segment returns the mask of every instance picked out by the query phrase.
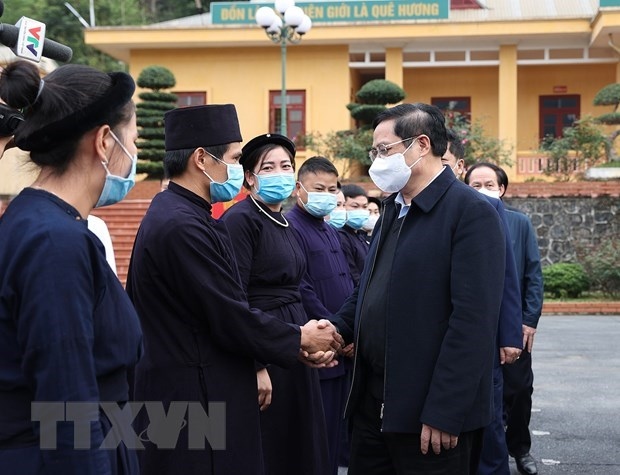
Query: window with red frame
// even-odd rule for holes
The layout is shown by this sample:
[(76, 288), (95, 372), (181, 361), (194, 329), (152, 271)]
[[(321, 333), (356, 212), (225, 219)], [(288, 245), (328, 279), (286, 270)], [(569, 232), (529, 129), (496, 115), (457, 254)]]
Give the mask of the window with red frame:
[(539, 138), (543, 139), (546, 137), (562, 137), (564, 128), (572, 126), (575, 121), (580, 117), (580, 95), (554, 95), (552, 96), (539, 96)]
[(433, 97), (431, 100), (431, 104), (442, 110), (445, 114), (449, 112), (457, 112), (469, 122), (471, 118), (471, 97)]
[[(286, 95), (286, 112), (287, 136), (293, 141), (305, 135), (305, 122), (306, 94), (305, 90), (287, 90)], [(280, 133), (281, 119), (281, 91), (270, 91), (269, 96), (269, 131), (273, 133)]]
[(177, 108), (186, 107), (197, 106), (206, 104), (206, 92), (173, 92), (177, 97)]

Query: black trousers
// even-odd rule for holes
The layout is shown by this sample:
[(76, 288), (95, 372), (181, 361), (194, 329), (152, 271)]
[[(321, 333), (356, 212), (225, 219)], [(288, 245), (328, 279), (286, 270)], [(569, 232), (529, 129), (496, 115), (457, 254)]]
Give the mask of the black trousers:
[(482, 429), (460, 434), (457, 447), (449, 450), (443, 450), (437, 455), (430, 449), (425, 456), (420, 450), (420, 434), (381, 433), (380, 402), (368, 394), (353, 417), (352, 424), (353, 430), (352, 435), (351, 456), (348, 474), (354, 475), (467, 475), (476, 473), (482, 442)]
[(531, 354), (525, 349), (518, 360), (509, 365), (503, 365), (504, 387), (504, 422), (506, 426), (506, 441), (509, 454), (514, 457), (522, 456), (530, 452), (531, 446), (531, 437), (529, 427), (531, 416), (533, 385), (534, 380)]

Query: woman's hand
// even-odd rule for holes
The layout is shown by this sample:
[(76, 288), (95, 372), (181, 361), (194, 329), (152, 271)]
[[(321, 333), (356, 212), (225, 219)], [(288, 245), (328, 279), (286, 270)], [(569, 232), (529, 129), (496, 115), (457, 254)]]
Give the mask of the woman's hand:
[(258, 401), (260, 411), (263, 411), (267, 409), (271, 403), (272, 397), (272, 385), (270, 377), (266, 367), (257, 372)]

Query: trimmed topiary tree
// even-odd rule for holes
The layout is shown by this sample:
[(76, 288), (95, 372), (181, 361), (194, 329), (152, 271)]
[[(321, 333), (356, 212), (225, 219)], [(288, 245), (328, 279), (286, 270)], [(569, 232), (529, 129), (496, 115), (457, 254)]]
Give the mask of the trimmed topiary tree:
[[(620, 113), (618, 110), (620, 103), (620, 83), (614, 83), (606, 86), (597, 93), (593, 101), (593, 104), (599, 106), (614, 106), (613, 112), (602, 115), (596, 118), (598, 122), (608, 125), (620, 125)], [(614, 142), (620, 133), (620, 129), (617, 128), (607, 136), (606, 153), (608, 161), (616, 161), (620, 160), (615, 149)]]
[(137, 82), (138, 87), (152, 90), (149, 92), (142, 92), (138, 96), (142, 101), (136, 105), (136, 110), (139, 139), (137, 146), (139, 147), (137, 173), (147, 173), (149, 178), (163, 178), (163, 158), (165, 154), (164, 129), (164, 113), (177, 107), (177, 96), (171, 93), (162, 91), (162, 89), (169, 89), (175, 86), (176, 82), (175, 78), (171, 71), (161, 66), (149, 66), (140, 73)]
[(385, 105), (398, 103), (404, 99), (406, 95), (403, 89), (394, 83), (387, 80), (377, 79), (365, 83), (356, 94), (359, 103), (351, 103), (347, 105), (352, 117), (360, 123), (360, 128), (371, 125), (377, 115), (388, 107)]
[(368, 156), (368, 151), (372, 144), (373, 134), (371, 126), (376, 116), (381, 112), (387, 109), (387, 104), (394, 104), (403, 100), (406, 96), (405, 91), (396, 84), (386, 80), (371, 80), (362, 86), (356, 94), (359, 103), (351, 103), (346, 105), (358, 127), (351, 130), (342, 130), (328, 133), (324, 135), (317, 132), (308, 134), (300, 140), (301, 144), (329, 158), (343, 160), (343, 175), (348, 173), (351, 162), (358, 162), (365, 166), (370, 165), (370, 160)]

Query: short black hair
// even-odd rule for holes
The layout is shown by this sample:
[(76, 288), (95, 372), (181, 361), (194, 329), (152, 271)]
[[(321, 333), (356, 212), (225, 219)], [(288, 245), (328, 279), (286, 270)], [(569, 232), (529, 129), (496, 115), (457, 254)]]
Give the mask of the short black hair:
[[(189, 158), (198, 147), (194, 148), (166, 151), (163, 161), (164, 167), (164, 177), (173, 178), (180, 176), (186, 171)], [(201, 147), (206, 151), (216, 157), (221, 159), (229, 149), (230, 144), (224, 144), (210, 147)]]
[(346, 199), (347, 198), (356, 198), (360, 196), (364, 196), (367, 197), (367, 193), (361, 186), (353, 184), (347, 184), (342, 186), (342, 191)]
[(468, 168), (464, 178), (464, 183), (469, 184), (470, 175), (475, 169), (484, 167), (492, 169), (495, 172), (498, 184), (498, 186), (504, 186), (504, 192), (506, 192), (508, 187), (509, 182), (507, 175), (503, 169), (497, 165), (493, 163), (487, 162), (478, 162)]
[(298, 172), (298, 181), (305, 175), (309, 173), (323, 173), (332, 174), (338, 177), (338, 172), (336, 168), (330, 160), (325, 157), (321, 156), (313, 156), (305, 161), (301, 166)]
[(452, 153), (457, 160), (464, 159), (465, 155), (465, 148), (460, 137), (458, 135), (453, 129), (447, 129), (448, 150)]
[[(373, 123), (373, 130), (382, 122), (390, 120), (395, 120), (394, 129), (394, 133), (402, 139), (413, 138), (423, 134), (428, 136), (430, 140), (432, 153), (438, 157), (443, 157), (447, 148), (447, 137), (445, 123), (445, 118), (442, 112), (438, 107), (422, 103), (415, 103), (411, 104), (401, 104), (381, 112), (375, 119)], [(410, 142), (406, 141), (404, 146), (408, 146)]]
[(382, 202), (381, 199), (378, 198), (373, 196), (368, 196), (368, 200), (369, 204), (372, 203), (373, 203), (377, 205), (380, 210)]

